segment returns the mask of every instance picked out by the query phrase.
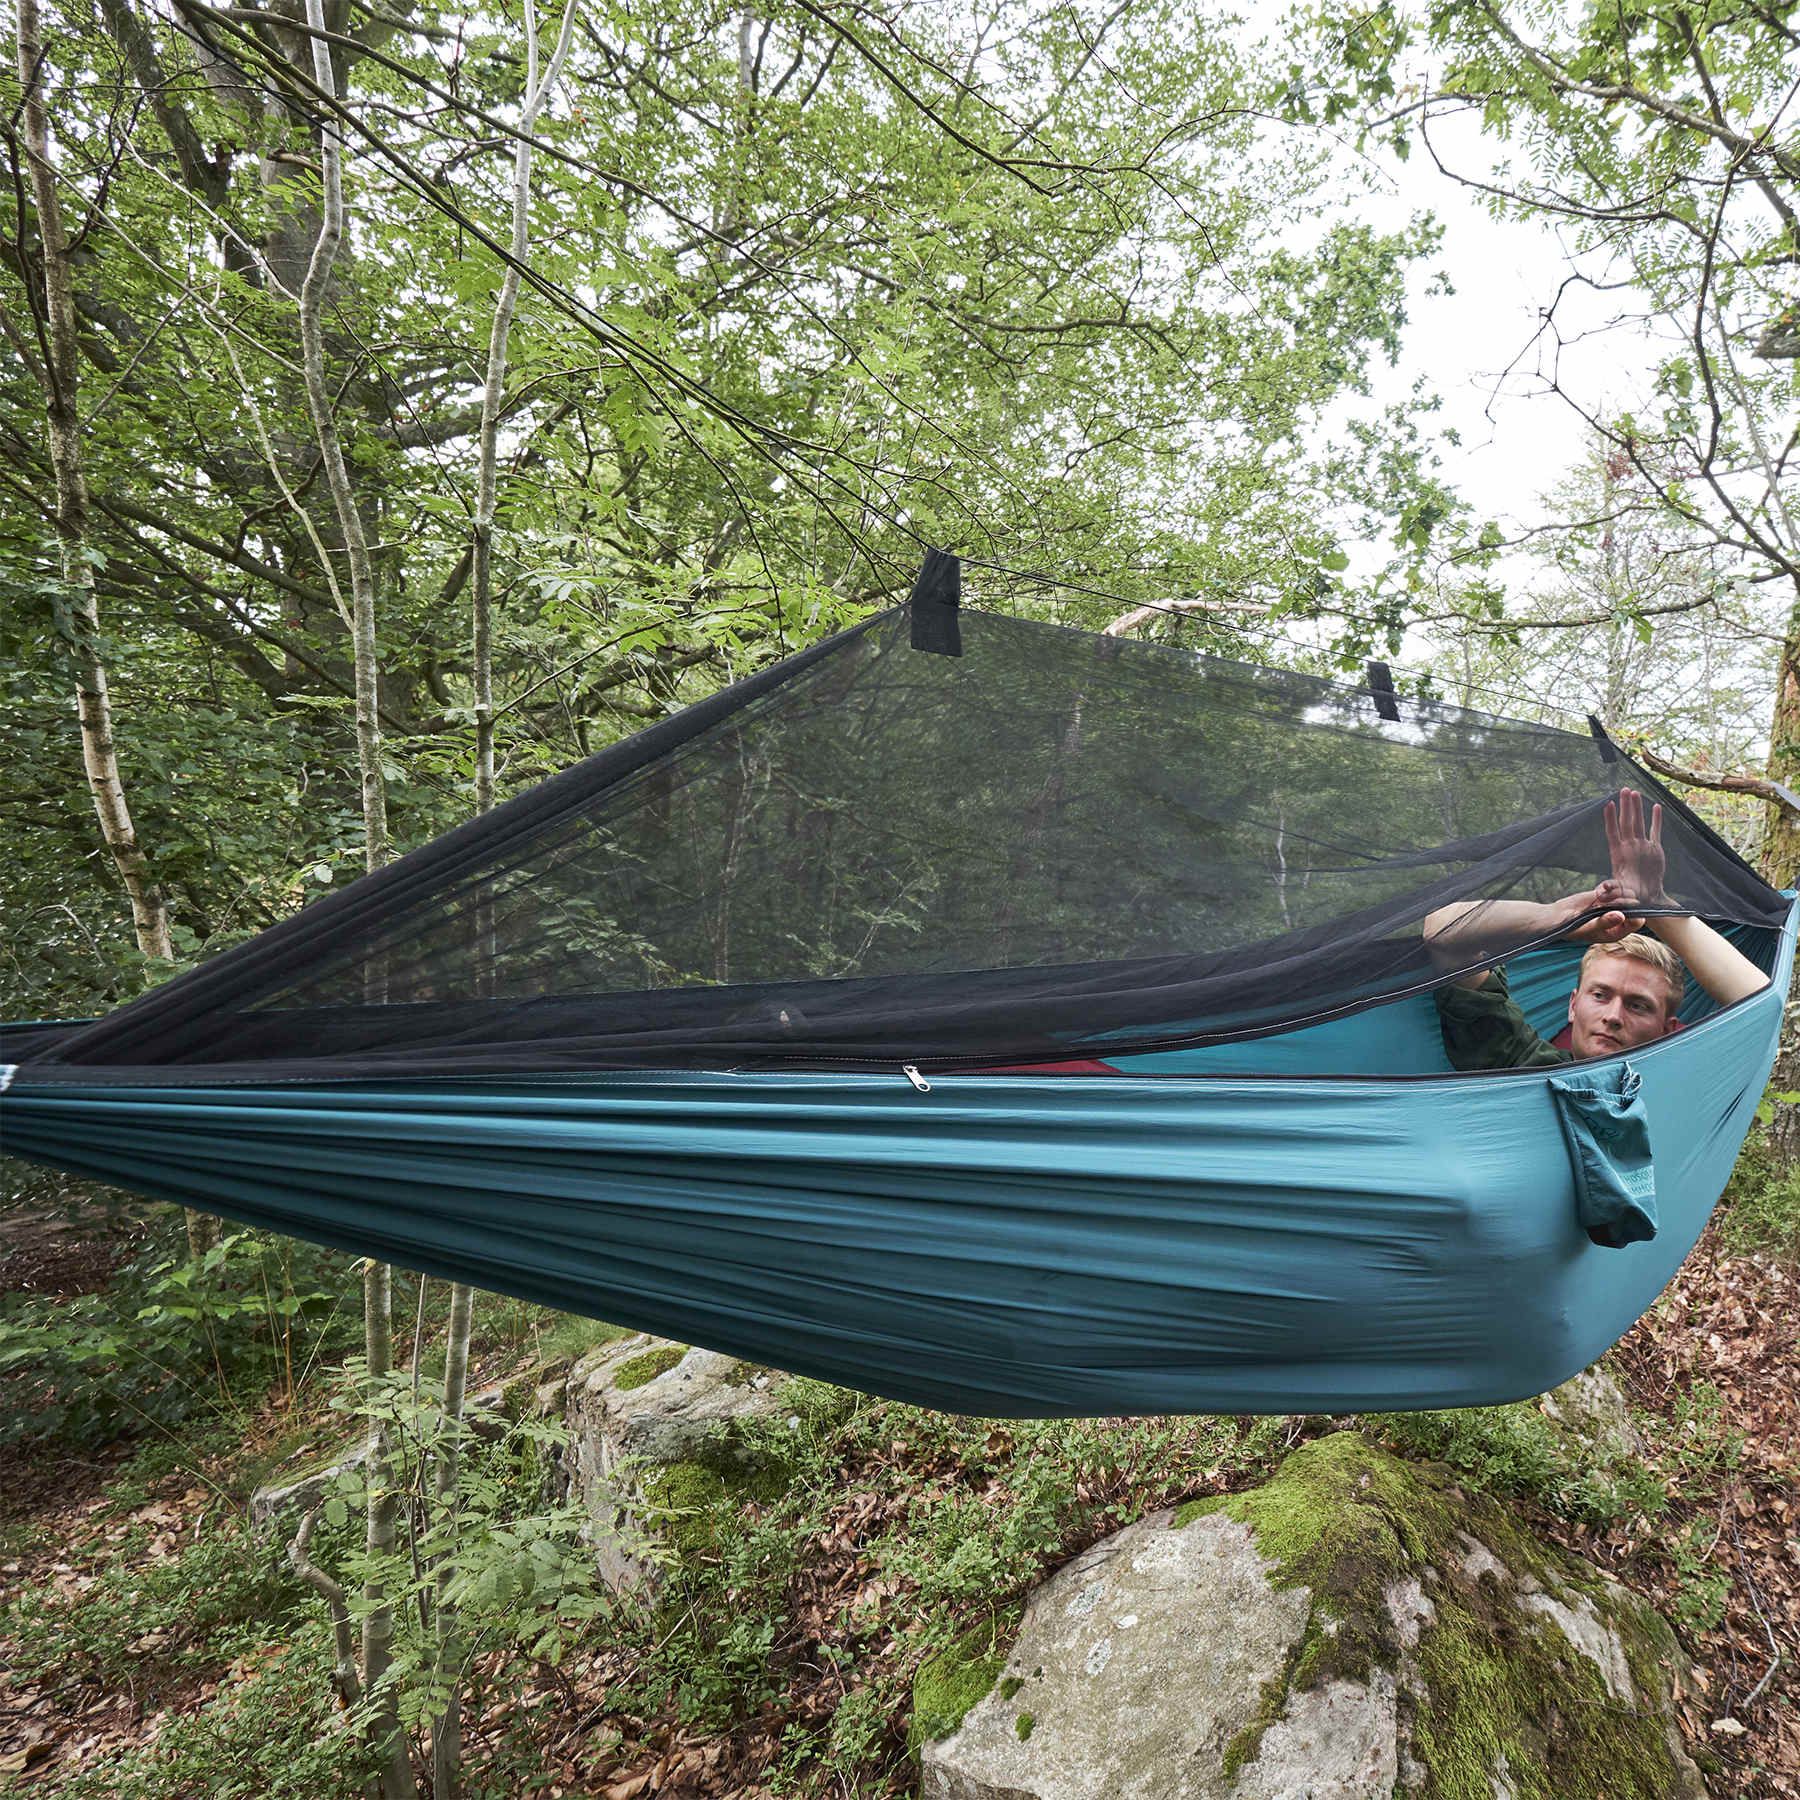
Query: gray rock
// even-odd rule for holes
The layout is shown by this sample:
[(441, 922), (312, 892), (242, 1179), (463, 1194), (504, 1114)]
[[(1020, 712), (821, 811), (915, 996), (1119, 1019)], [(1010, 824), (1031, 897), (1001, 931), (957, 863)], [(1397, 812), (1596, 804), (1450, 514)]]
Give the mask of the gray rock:
[(1494, 1796), (1538, 1791), (1626, 1800), (1704, 1800), (1705, 1791), (1672, 1723), (1671, 1685), (1681, 1661), (1669, 1629), (1635, 1596), (1527, 1532), (1502, 1506), (1460, 1488), (1446, 1469), (1410, 1467), (1350, 1431), (1299, 1448), (1264, 1487), (1208, 1506), (1154, 1515), (1093, 1547), (1032, 1594), (1006, 1665), (946, 1737), (921, 1749), (921, 1793), (925, 1800), (1383, 1800), (1466, 1789), (1469, 1766), (1484, 1768)]
[(1596, 1364), (1538, 1399), (1539, 1412), (1579, 1444), (1584, 1460), (1610, 1466), (1634, 1460), (1644, 1453), (1643, 1439), (1632, 1421), (1627, 1400), (1612, 1375)]
[(646, 1484), (658, 1490), (653, 1497), (678, 1512), (705, 1484), (752, 1478), (757, 1472), (732, 1435), (735, 1422), (774, 1416), (781, 1410), (779, 1373), (715, 1353), (640, 1334), (604, 1345), (576, 1363), (566, 1386), (566, 1417), (571, 1437), (563, 1453), (571, 1490), (580, 1497), (590, 1517), (589, 1533), (602, 1579), (617, 1588), (654, 1578), (655, 1564), (644, 1531)]
[(1063, 1568), (1031, 1597), (1003, 1677), (951, 1738), (923, 1748), (921, 1793), (929, 1800), (1009, 1800), (1025, 1796), (1203, 1796), (1224, 1792), (1215, 1778), (1226, 1746), (1255, 1717), (1264, 1685), (1279, 1675), (1305, 1627), (1310, 1605), (1303, 1590), (1273, 1590), (1250, 1528), (1218, 1514), (1179, 1531), (1163, 1511), (1109, 1538)]
[(253, 1530), (260, 1531), (291, 1525), (297, 1527), (305, 1513), (321, 1503), (340, 1475), (361, 1470), (368, 1462), (369, 1446), (366, 1438), (355, 1445), (345, 1447), (334, 1458), (303, 1473), (261, 1486), (250, 1497), (250, 1517)]

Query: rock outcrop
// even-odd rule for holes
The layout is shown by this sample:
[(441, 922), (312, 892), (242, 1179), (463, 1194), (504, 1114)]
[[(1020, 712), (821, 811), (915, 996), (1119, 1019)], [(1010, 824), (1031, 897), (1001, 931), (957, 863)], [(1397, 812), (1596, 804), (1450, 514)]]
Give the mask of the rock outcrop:
[(1644, 1453), (1643, 1440), (1631, 1418), (1629, 1406), (1615, 1379), (1597, 1364), (1538, 1398), (1537, 1409), (1581, 1449), (1586, 1460), (1606, 1467), (1638, 1460)]
[(705, 1532), (705, 1509), (732, 1490), (752, 1496), (780, 1481), (784, 1470), (765, 1451), (744, 1441), (742, 1422), (780, 1416), (779, 1373), (720, 1354), (639, 1335), (605, 1345), (577, 1363), (567, 1383), (566, 1414), (571, 1436), (564, 1453), (572, 1491), (579, 1495), (590, 1517), (589, 1532), (602, 1578), (617, 1588), (654, 1577), (648, 1532), (676, 1551), (700, 1547), (694, 1537)]
[[(341, 1446), (335, 1454), (322, 1461), (316, 1460), (302, 1473), (287, 1472), (260, 1485), (250, 1497), (250, 1515), (253, 1529), (284, 1529), (296, 1526), (305, 1513), (321, 1503), (344, 1475), (360, 1474), (368, 1462), (369, 1446), (366, 1436)], [(549, 1377), (548, 1366), (540, 1364), (485, 1385), (465, 1396), (464, 1422), (475, 1437), (491, 1440), (502, 1436), (528, 1405), (541, 1404), (541, 1395)]]
[(1459, 1487), (1448, 1469), (1410, 1466), (1349, 1431), (1298, 1448), (1263, 1488), (1150, 1516), (1075, 1558), (1030, 1598), (1010, 1653), (1001, 1659), (979, 1643), (924, 1667), (915, 1695), (925, 1728), (921, 1795), (936, 1800), (1392, 1800), (1396, 1796), (1478, 1795), (1491, 1800), (1704, 1800), (1704, 1788), (1671, 1723), (1670, 1689), (1680, 1656), (1666, 1624), (1625, 1589), (1533, 1537), (1500, 1505)]

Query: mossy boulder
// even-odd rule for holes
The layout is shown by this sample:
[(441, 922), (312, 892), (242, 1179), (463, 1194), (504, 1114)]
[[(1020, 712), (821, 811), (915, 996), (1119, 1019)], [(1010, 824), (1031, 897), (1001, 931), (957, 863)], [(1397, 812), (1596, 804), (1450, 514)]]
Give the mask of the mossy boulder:
[(752, 1437), (741, 1429), (747, 1421), (784, 1417), (780, 1374), (729, 1357), (640, 1334), (604, 1345), (575, 1364), (566, 1387), (566, 1416), (572, 1435), (563, 1455), (571, 1489), (583, 1499), (591, 1521), (589, 1532), (602, 1578), (617, 1587), (653, 1579), (652, 1535), (677, 1556), (700, 1554), (712, 1544), (718, 1508), (740, 1500), (765, 1499), (778, 1490), (786, 1472), (764, 1433)]
[(1610, 1373), (1596, 1364), (1538, 1398), (1538, 1410), (1582, 1450), (1587, 1459), (1606, 1467), (1617, 1466), (1643, 1457), (1645, 1445), (1633, 1420), (1626, 1397)]
[(1537, 1539), (1504, 1506), (1461, 1486), (1445, 1467), (1409, 1465), (1352, 1431), (1305, 1444), (1260, 1489), (1151, 1516), (1079, 1557), (1030, 1598), (1012, 1653), (951, 1734), (922, 1751), (922, 1793), (930, 1800), (1060, 1800), (1100, 1793), (1187, 1800), (1703, 1800), (1705, 1791), (1673, 1728), (1669, 1689), (1680, 1658), (1669, 1628), (1643, 1603), (1592, 1569)]

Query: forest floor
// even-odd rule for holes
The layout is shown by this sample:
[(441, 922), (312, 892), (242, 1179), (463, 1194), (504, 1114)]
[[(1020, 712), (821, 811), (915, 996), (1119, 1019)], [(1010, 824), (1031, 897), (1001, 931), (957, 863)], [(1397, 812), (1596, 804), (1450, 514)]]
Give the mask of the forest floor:
[[(1013, 1508), (1043, 1487), (1045, 1444), (1067, 1460), (1049, 1471), (1083, 1502), (1082, 1523), (1046, 1541), (1045, 1567), (1153, 1503), (1249, 1484), (1298, 1441), (1350, 1421), (1165, 1421), (1122, 1461), (1084, 1461), (1101, 1436), (1032, 1439), (1031, 1428), (874, 1406), (841, 1447), (825, 1499), (806, 1513), (770, 1586), (694, 1593), (749, 1592), (767, 1618), (735, 1654), (760, 1661), (754, 1680), (732, 1666), (715, 1630), (695, 1661), (715, 1668), (722, 1698), (708, 1708), (697, 1671), (651, 1680), (656, 1654), (641, 1635), (535, 1662), (515, 1656), (475, 1689), (467, 1731), (474, 1793), (616, 1800), (754, 1800), (814, 1792), (899, 1797), (916, 1789), (903, 1702), (924, 1645), (905, 1625), (932, 1601), (929, 1542), (912, 1559), (871, 1548), (929, 1536), (931, 1503)], [(253, 1793), (213, 1774), (195, 1735), (267, 1732), (281, 1768), (280, 1733), (330, 1734), (334, 1709), (301, 1689), (316, 1678), (274, 1618), (279, 1546), (249, 1547), (243, 1507), (255, 1473), (306, 1437), (329, 1443), (333, 1415), (272, 1405), (250, 1422), (74, 1451), (52, 1444), (0, 1454), (0, 1795)], [(1717, 1797), (1800, 1800), (1800, 1382), (1800, 1268), (1786, 1255), (1737, 1248), (1717, 1220), (1663, 1298), (1608, 1359), (1632, 1404), (1667, 1505), (1591, 1523), (1514, 1490), (1536, 1525), (1654, 1603), (1675, 1625), (1695, 1668), (1679, 1706), (1682, 1728)], [(0, 1287), (72, 1295), (103, 1290), (132, 1227), (13, 1216)], [(1484, 1472), (1508, 1485), (1500, 1452)], [(1003, 1589), (1022, 1563), (988, 1576)]]

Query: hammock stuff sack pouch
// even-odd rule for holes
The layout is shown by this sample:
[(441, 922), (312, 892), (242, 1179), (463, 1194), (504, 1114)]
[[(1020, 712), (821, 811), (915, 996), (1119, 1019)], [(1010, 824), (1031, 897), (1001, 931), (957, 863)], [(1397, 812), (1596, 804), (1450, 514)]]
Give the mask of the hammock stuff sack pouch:
[[(1339, 1410), (1469, 1404), (1535, 1393), (1588, 1363), (1647, 1307), (1697, 1236), (1726, 1179), (1773, 1059), (1793, 941), (1789, 902), (1602, 735), (1575, 734), (956, 606), (957, 568), (935, 558), (915, 599), (627, 740), (99, 1021), (6, 1033), (5, 1150), (138, 1191), (881, 1394), (990, 1414)], [(1625, 783), (1664, 805), (1668, 906), (1718, 921), (1775, 977), (1771, 988), (1630, 1055), (1654, 1142), (1655, 1237), (1603, 1250), (1587, 1232), (1550, 1070), (1450, 1076), (1434, 1037), (1424, 914), (1451, 899), (1553, 898), (1606, 873), (1602, 806)], [(1512, 969), (1568, 985), (1565, 953), (1488, 934), (1479, 961), (1520, 952)]]

